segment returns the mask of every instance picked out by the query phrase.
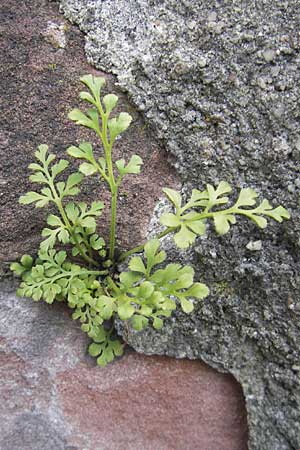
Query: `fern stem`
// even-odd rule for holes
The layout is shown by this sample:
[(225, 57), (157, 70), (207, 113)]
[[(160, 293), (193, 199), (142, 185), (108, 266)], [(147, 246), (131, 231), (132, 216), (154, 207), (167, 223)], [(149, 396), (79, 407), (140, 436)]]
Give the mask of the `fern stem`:
[(110, 234), (109, 255), (109, 259), (114, 262), (115, 247), (116, 237), (116, 226), (117, 206), (118, 184), (115, 179), (113, 170), (112, 153), (112, 146), (108, 138), (108, 117), (104, 112), (100, 101), (96, 104), (101, 117), (102, 123), (102, 130), (96, 134), (98, 134), (102, 143), (104, 149), (104, 153), (107, 166), (108, 174), (108, 179), (106, 180), (109, 186), (111, 193), (111, 215)]
[[(128, 257), (135, 253), (139, 253), (143, 251), (146, 243), (144, 243), (125, 252), (122, 252), (118, 260), (118, 262), (122, 262), (123, 261)], [(173, 232), (177, 229), (175, 228), (167, 228), (167, 229), (160, 233), (154, 238), (156, 239), (160, 239), (172, 232)]]
[(114, 261), (115, 244), (116, 240), (116, 221), (117, 201), (117, 190), (114, 191), (116, 192), (112, 192), (111, 205), (111, 217), (110, 236), (109, 257), (110, 261)]
[[(72, 273), (65, 270), (63, 270), (63, 272), (51, 278), (51, 282), (52, 284), (56, 281), (62, 278), (68, 277), (71, 279), (76, 278), (82, 275), (86, 275), (86, 274), (98, 276), (104, 275), (108, 274), (106, 270), (102, 271), (98, 271), (84, 270)], [(45, 278), (39, 284), (40, 288), (43, 284), (49, 284), (49, 279)]]
[[(78, 240), (76, 233), (73, 232), (73, 228), (68, 219), (66, 214), (65, 213), (61, 200), (58, 198), (56, 202), (56, 204), (58, 208), (62, 218), (71, 236), (74, 241), (75, 245), (83, 259), (88, 263), (93, 265), (97, 267), (100, 264), (92, 258), (93, 257), (87, 255), (82, 248)], [(87, 250), (90, 249), (88, 245)]]
[(85, 254), (80, 244), (76, 235), (73, 231), (72, 225), (70, 223), (64, 210), (62, 202), (60, 197), (57, 191), (49, 172), (47, 167), (44, 172), (48, 179), (48, 184), (52, 193), (54, 203), (55, 203), (65, 224), (65, 225), (74, 241), (75, 245), (83, 259), (89, 264), (91, 264), (97, 267), (99, 264), (91, 257)]

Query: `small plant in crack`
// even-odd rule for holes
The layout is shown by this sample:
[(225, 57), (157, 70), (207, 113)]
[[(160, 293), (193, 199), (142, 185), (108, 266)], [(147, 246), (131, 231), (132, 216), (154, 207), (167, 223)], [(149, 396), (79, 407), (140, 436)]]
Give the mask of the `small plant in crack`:
[[(126, 111), (111, 117), (119, 99), (115, 94), (100, 95), (105, 82), (104, 78), (86, 75), (80, 79), (89, 91), (80, 92), (80, 98), (91, 106), (86, 112), (74, 108), (68, 117), (79, 125), (93, 129), (100, 141), (100, 150), (94, 150), (89, 142), (83, 142), (67, 149), (67, 155), (80, 160), (79, 171), (71, 174), (62, 182), (61, 175), (70, 164), (66, 159), (56, 160), (55, 154), (49, 153), (47, 144), (40, 145), (35, 153), (35, 162), (29, 165), (31, 182), (39, 184), (41, 188), (27, 193), (19, 198), (22, 205), (34, 204), (38, 209), (52, 204), (56, 207), (56, 214), (48, 215), (47, 224), (41, 234), (43, 238), (36, 258), (26, 255), (11, 265), (11, 270), (22, 279), (18, 292), (19, 296), (30, 297), (35, 301), (43, 300), (50, 304), (55, 301), (65, 301), (73, 311), (72, 318), (81, 322), (81, 328), (93, 341), (89, 346), (89, 353), (96, 358), (99, 365), (104, 366), (122, 353), (124, 344), (115, 337), (113, 324), (116, 318), (127, 321), (134, 330), (141, 330), (149, 326), (159, 329), (163, 327), (164, 319), (169, 317), (178, 306), (186, 313), (192, 313), (195, 302), (208, 297), (209, 289), (204, 283), (194, 282), (194, 271), (192, 267), (175, 263), (165, 264), (166, 254), (160, 247), (160, 239), (172, 233), (176, 246), (184, 250), (194, 243), (196, 238), (205, 234), (207, 221), (212, 220), (217, 234), (226, 234), (239, 216), (245, 216), (261, 228), (266, 228), (268, 218), (281, 222), (290, 216), (283, 206), (273, 208), (267, 199), (256, 205), (257, 193), (251, 188), (241, 189), (235, 204), (227, 207), (231, 186), (223, 180), (217, 187), (208, 184), (204, 190), (193, 189), (191, 196), (186, 203), (178, 191), (167, 188), (163, 190), (174, 211), (162, 214), (160, 221), (164, 229), (157, 237), (127, 251), (118, 250), (116, 258), (116, 224), (118, 192), (125, 176), (140, 174), (142, 158), (134, 154), (127, 163), (124, 159), (113, 161), (113, 145), (118, 136), (127, 130), (132, 119)], [(97, 232), (97, 220), (101, 216), (104, 206), (102, 200), (94, 201), (89, 205), (71, 200), (80, 192), (80, 184), (85, 176), (98, 176), (100, 182), (107, 184), (111, 197), (111, 215), (108, 245)], [(117, 268), (118, 263), (128, 261), (128, 270), (119, 273)], [(61, 250), (62, 245), (66, 245), (66, 250)]]

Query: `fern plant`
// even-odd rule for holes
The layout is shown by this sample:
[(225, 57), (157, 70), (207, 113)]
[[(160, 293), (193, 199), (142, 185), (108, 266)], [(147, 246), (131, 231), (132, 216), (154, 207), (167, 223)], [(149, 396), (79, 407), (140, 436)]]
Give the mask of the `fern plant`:
[[(24, 205), (34, 204), (39, 209), (54, 203), (57, 214), (49, 214), (46, 226), (41, 233), (43, 237), (36, 260), (27, 254), (11, 265), (11, 270), (22, 279), (17, 293), (22, 297), (30, 297), (35, 301), (43, 300), (48, 303), (64, 300), (73, 311), (72, 318), (81, 322), (81, 328), (92, 340), (88, 352), (97, 359), (98, 365), (103, 366), (122, 354), (124, 344), (115, 337), (113, 324), (116, 317), (129, 323), (137, 332), (150, 325), (159, 330), (165, 321), (179, 305), (186, 314), (194, 310), (194, 302), (208, 297), (209, 289), (204, 283), (194, 282), (194, 271), (192, 267), (174, 263), (165, 265), (166, 253), (160, 249), (160, 239), (171, 233), (176, 245), (183, 250), (194, 243), (197, 236), (205, 235), (207, 221), (212, 219), (217, 234), (226, 234), (239, 215), (245, 216), (261, 228), (266, 228), (268, 218), (281, 222), (289, 217), (288, 211), (280, 205), (274, 209), (266, 199), (256, 206), (257, 193), (251, 188), (242, 189), (235, 203), (228, 207), (231, 186), (223, 181), (216, 188), (209, 184), (204, 191), (194, 189), (189, 200), (185, 203), (179, 192), (166, 187), (163, 191), (175, 210), (164, 214), (159, 218), (164, 229), (156, 238), (120, 254), (116, 260), (116, 222), (118, 191), (125, 176), (140, 173), (142, 162), (141, 156), (135, 155), (126, 163), (124, 159), (113, 161), (112, 152), (114, 142), (130, 125), (132, 118), (128, 113), (122, 112), (115, 117), (111, 117), (119, 98), (112, 93), (101, 97), (101, 91), (105, 83), (105, 78), (85, 74), (80, 81), (89, 89), (80, 93), (80, 98), (91, 106), (85, 113), (75, 108), (68, 117), (79, 125), (92, 129), (101, 141), (102, 153), (94, 152), (91, 143), (83, 142), (78, 146), (72, 146), (67, 149), (67, 155), (80, 160), (79, 171), (69, 175), (65, 181), (61, 181), (61, 175), (70, 163), (63, 158), (57, 162), (54, 154), (49, 153), (47, 144), (40, 145), (35, 153), (35, 162), (28, 166), (31, 171), (30, 180), (42, 186), (20, 197), (20, 203)], [(97, 175), (100, 182), (105, 182), (111, 194), (111, 213), (110, 236), (108, 246), (97, 232), (97, 220), (105, 207), (102, 201), (93, 201), (90, 205), (70, 199), (78, 194), (83, 177)], [(128, 270), (118, 274), (117, 264), (128, 259)], [(62, 244), (67, 245), (66, 250), (60, 250)]]

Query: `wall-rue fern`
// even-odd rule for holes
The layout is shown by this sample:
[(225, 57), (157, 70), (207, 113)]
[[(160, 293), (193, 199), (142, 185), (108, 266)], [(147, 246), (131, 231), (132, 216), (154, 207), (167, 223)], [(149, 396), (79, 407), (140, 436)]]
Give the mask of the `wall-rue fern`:
[[(82, 330), (94, 341), (89, 347), (89, 353), (96, 357), (99, 365), (104, 366), (123, 353), (123, 344), (113, 336), (113, 322), (116, 317), (129, 322), (134, 329), (141, 330), (150, 325), (157, 329), (162, 328), (164, 318), (169, 317), (179, 304), (184, 312), (189, 313), (194, 309), (194, 300), (201, 300), (209, 294), (207, 286), (198, 282), (194, 283), (194, 271), (192, 267), (174, 263), (165, 265), (166, 253), (160, 249), (160, 239), (168, 234), (173, 234), (175, 244), (182, 250), (193, 244), (196, 237), (206, 234), (206, 221), (212, 219), (217, 234), (225, 234), (235, 222), (238, 215), (246, 216), (261, 228), (267, 227), (267, 217), (279, 222), (290, 217), (288, 211), (280, 205), (274, 209), (266, 199), (256, 206), (257, 194), (251, 188), (242, 189), (235, 203), (227, 208), (231, 186), (223, 181), (216, 187), (209, 185), (202, 191), (194, 189), (189, 200), (185, 204), (179, 192), (165, 187), (164, 192), (174, 208), (174, 213), (164, 213), (159, 220), (165, 228), (156, 238), (120, 254), (119, 259), (115, 259), (117, 201), (119, 188), (125, 176), (140, 173), (142, 158), (134, 154), (127, 164), (123, 159), (113, 162), (112, 150), (115, 139), (128, 128), (132, 119), (128, 113), (122, 112), (116, 117), (110, 118), (119, 98), (112, 93), (100, 98), (101, 90), (105, 83), (105, 78), (85, 75), (80, 80), (89, 90), (80, 93), (80, 98), (93, 106), (85, 112), (75, 109), (69, 113), (69, 118), (78, 124), (94, 130), (103, 146), (101, 155), (94, 153), (91, 143), (83, 142), (77, 147), (73, 145), (67, 149), (67, 154), (80, 160), (79, 171), (72, 174), (65, 181), (61, 181), (61, 175), (70, 163), (64, 159), (57, 162), (54, 154), (48, 152), (48, 145), (41, 144), (35, 154), (36, 161), (28, 166), (31, 171), (30, 180), (42, 186), (39, 190), (31, 191), (20, 197), (20, 203), (26, 205), (35, 204), (39, 209), (51, 203), (55, 205), (57, 212), (48, 216), (47, 225), (41, 233), (43, 238), (36, 260), (27, 254), (11, 265), (11, 270), (23, 279), (17, 292), (21, 297), (30, 297), (35, 301), (43, 300), (49, 303), (64, 301), (73, 309), (73, 319), (80, 321)], [(105, 182), (111, 192), (111, 219), (109, 245), (96, 232), (97, 218), (101, 215), (104, 205), (102, 201), (93, 201), (90, 206), (83, 202), (69, 201), (69, 197), (74, 197), (80, 192), (79, 186), (84, 176), (98, 175), (100, 182)], [(117, 274), (116, 265), (134, 254), (143, 252), (143, 256), (131, 256), (128, 265), (128, 271)], [(56, 250), (63, 244), (67, 244), (67, 250)]]

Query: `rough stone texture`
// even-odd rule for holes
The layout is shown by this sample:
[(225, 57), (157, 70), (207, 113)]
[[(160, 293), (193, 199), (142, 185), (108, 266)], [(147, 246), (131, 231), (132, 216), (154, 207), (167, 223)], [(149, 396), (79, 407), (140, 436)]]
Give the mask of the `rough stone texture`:
[[(123, 359), (104, 369), (96, 368), (94, 360), (86, 356), (87, 339), (71, 319), (69, 311), (62, 305), (49, 306), (14, 297), (16, 285), (8, 280), (0, 286), (0, 450), (170, 450), (194, 449), (219, 450), (246, 450), (247, 430), (245, 406), (241, 389), (232, 376), (218, 373), (200, 362), (177, 361), (166, 358), (147, 358), (128, 351)], [(122, 110), (129, 110), (135, 119), (132, 128), (118, 143), (117, 154), (127, 158), (133, 151), (141, 154), (145, 162), (143, 179), (133, 177), (129, 179), (119, 199), (121, 210), (119, 228), (123, 247), (144, 239), (149, 217), (163, 185), (178, 186), (177, 178), (166, 162), (166, 155), (153, 138), (149, 129), (115, 84), (114, 77), (95, 70), (85, 60), (82, 34), (59, 15), (57, 4), (39, 0), (21, 2), (17, 0), (2, 0), (0, 8), (1, 58), (4, 63), (0, 66), (2, 94), (1, 98), (0, 203), (0, 278), (6, 272), (9, 262), (26, 252), (34, 254), (37, 248), (44, 215), (41, 211), (19, 206), (17, 202), (19, 195), (32, 188), (28, 181), (27, 165), (31, 162), (35, 147), (42, 142), (48, 142), (60, 157), (65, 157), (65, 148), (72, 143), (91, 138), (90, 133), (80, 130), (67, 119), (67, 112), (78, 104), (79, 76), (89, 72), (104, 75), (108, 82), (107, 91), (114, 91), (120, 97)], [(98, 187), (98, 181), (90, 178), (83, 187), (82, 198), (89, 199), (102, 193)], [(98, 225), (105, 231), (107, 221), (107, 213)], [(138, 209), (135, 202), (138, 195), (140, 200)], [(134, 214), (128, 205), (135, 205)]]
[(15, 285), (1, 283), (0, 291), (0, 450), (183, 450), (246, 450), (247, 425), (241, 388), (230, 376), (219, 373), (198, 361), (179, 361), (165, 357), (147, 357), (128, 350), (124, 357), (103, 369), (96, 367), (93, 359), (85, 355), (87, 339), (78, 326), (71, 321), (68, 309), (63, 304), (49, 305), (18, 299), (14, 295)]
[(300, 7), (298, 0), (225, 1), (115, 0), (96, 2), (85, 0), (61, 0), (60, 4), (67, 17), (78, 24), (86, 33), (86, 54), (96, 67), (117, 73), (119, 83), (130, 95), (175, 159), (174, 164), (185, 181), (185, 189), (203, 186), (206, 181), (214, 183), (224, 179), (238, 187), (248, 185), (276, 203), (284, 203), (292, 214), (292, 220), (283, 225), (273, 225), (264, 231), (256, 230), (254, 225), (243, 222), (222, 239), (208, 237), (198, 241), (194, 250), (182, 257), (193, 262), (202, 280), (212, 287), (212, 295), (190, 318), (178, 313), (161, 332), (148, 331), (140, 334), (130, 333), (127, 340), (139, 351), (194, 358), (202, 357), (211, 365), (233, 373), (242, 384), (246, 398), (250, 431), (250, 448), (254, 450), (288, 450), (300, 448), (300, 369), (299, 362), (300, 322), (299, 203), (300, 175), (299, 170), (300, 148), (299, 120), (300, 74), (300, 40), (299, 29)]
[[(154, 140), (140, 116), (116, 86), (114, 77), (95, 70), (87, 62), (84, 54), (82, 34), (76, 27), (72, 27), (58, 12), (57, 5), (39, 1), (21, 2), (15, 0), (1, 2), (0, 11), (1, 22), (0, 27), (2, 37), (0, 46), (1, 60), (6, 62), (0, 66), (1, 79), (0, 122), (1, 126), (0, 137), (1, 146), (0, 155), (0, 272), (5, 270), (11, 262), (27, 252), (34, 253), (37, 249), (46, 213), (40, 209), (18, 206), (18, 197), (36, 186), (28, 181), (28, 164), (33, 161), (34, 152), (39, 144), (44, 143), (61, 158), (66, 158), (66, 148), (87, 139), (97, 145), (97, 141), (92, 133), (77, 126), (68, 119), (67, 115), (70, 110), (82, 104), (77, 97), (81, 89), (80, 76), (92, 72), (107, 79), (106, 92), (114, 92), (120, 97), (120, 110), (129, 111), (134, 117), (133, 124), (128, 132), (116, 145), (116, 158), (121, 157), (128, 159), (132, 153), (138, 152), (143, 158), (145, 165), (142, 178), (132, 176), (127, 178), (121, 188), (119, 200), (119, 238), (123, 247), (138, 244), (145, 236), (149, 219), (155, 203), (161, 194), (161, 189), (165, 184), (178, 185), (175, 174), (167, 165), (165, 153)], [(108, 229), (109, 211), (109, 199), (107, 191), (101, 185), (96, 177), (88, 177), (83, 184), (81, 198), (88, 202), (101, 196), (107, 204), (104, 214), (99, 221), (100, 231), (106, 234)], [(140, 206), (133, 215), (129, 207), (136, 202), (138, 196), (140, 200)], [(73, 158), (70, 170), (76, 170), (76, 163)]]

